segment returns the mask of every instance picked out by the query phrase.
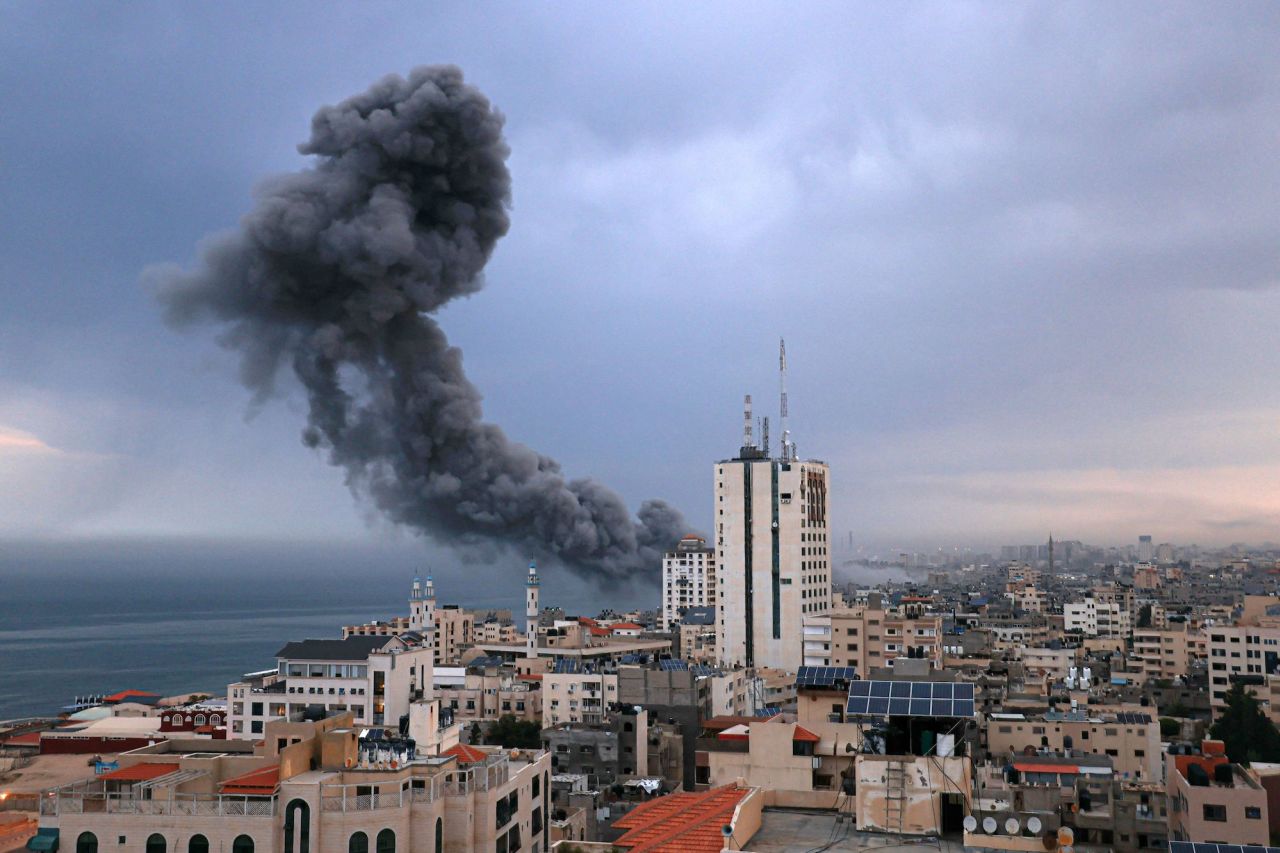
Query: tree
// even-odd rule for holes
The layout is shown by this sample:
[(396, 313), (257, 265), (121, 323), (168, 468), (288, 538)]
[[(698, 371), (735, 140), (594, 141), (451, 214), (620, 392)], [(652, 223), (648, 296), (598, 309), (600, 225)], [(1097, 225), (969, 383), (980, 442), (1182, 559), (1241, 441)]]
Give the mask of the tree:
[(1164, 738), (1172, 738), (1177, 736), (1181, 730), (1181, 725), (1178, 720), (1171, 717), (1159, 717), (1160, 734)]
[(489, 726), (483, 739), (486, 744), (496, 744), (506, 748), (541, 748), (541, 728), (537, 722), (517, 719), (512, 714), (505, 714)]
[(1280, 761), (1280, 732), (1264, 713), (1258, 700), (1241, 682), (1235, 682), (1225, 695), (1226, 707), (1209, 731), (1213, 737), (1224, 742), (1227, 755), (1233, 762), (1246, 765), (1254, 761), (1271, 762)]

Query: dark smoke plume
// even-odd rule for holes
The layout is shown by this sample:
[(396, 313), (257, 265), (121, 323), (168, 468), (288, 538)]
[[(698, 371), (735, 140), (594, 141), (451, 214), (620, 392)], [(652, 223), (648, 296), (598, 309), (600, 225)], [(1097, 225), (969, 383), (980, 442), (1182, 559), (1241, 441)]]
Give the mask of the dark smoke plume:
[(453, 298), (476, 292), (495, 242), (507, 232), (510, 185), (500, 113), (452, 67), (429, 67), (413, 70), (407, 80), (390, 75), (364, 93), (314, 115), (310, 140), (298, 149), (317, 158), (311, 169), (271, 179), (258, 188), (256, 205), (236, 230), (207, 242), (196, 270), (152, 269), (170, 322), (181, 325), (207, 319), (227, 326), (220, 342), (240, 354), (243, 381), (259, 400), (270, 395), (280, 371), (289, 367), (306, 391), (310, 412), (302, 440), (345, 469), (348, 485), (395, 521), (456, 545), (500, 540), (526, 552), (553, 557), (587, 576), (604, 579), (651, 572), (685, 529), (681, 514), (661, 501), (646, 502), (634, 520), (619, 495), (590, 479), (567, 480), (556, 462), (508, 439), (499, 427), (482, 421), (481, 396), (463, 373), (461, 352), (450, 345), (431, 314)]

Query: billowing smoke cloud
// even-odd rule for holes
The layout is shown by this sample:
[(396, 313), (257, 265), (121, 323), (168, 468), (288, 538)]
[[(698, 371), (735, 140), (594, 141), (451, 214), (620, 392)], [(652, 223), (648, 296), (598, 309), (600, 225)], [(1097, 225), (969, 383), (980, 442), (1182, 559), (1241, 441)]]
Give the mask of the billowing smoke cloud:
[(502, 115), (452, 67), (428, 67), (385, 78), (364, 93), (314, 115), (310, 140), (298, 150), (318, 158), (312, 169), (271, 179), (259, 188), (256, 205), (236, 230), (207, 242), (197, 269), (152, 268), (169, 321), (181, 325), (207, 319), (227, 326), (221, 342), (241, 355), (242, 380), (259, 400), (271, 395), (280, 372), (290, 369), (305, 389), (310, 409), (303, 439), (346, 470), (348, 484), (394, 521), (455, 544), (501, 541), (538, 556), (550, 556), (590, 577), (615, 578), (658, 569), (661, 555), (686, 529), (679, 513), (661, 501), (646, 502), (634, 520), (619, 495), (590, 479), (566, 480), (557, 462), (509, 440), (499, 427), (482, 421), (481, 396), (464, 374), (461, 355), (430, 315), (453, 298), (477, 291), (483, 284), (482, 269), (509, 223), (510, 182)]

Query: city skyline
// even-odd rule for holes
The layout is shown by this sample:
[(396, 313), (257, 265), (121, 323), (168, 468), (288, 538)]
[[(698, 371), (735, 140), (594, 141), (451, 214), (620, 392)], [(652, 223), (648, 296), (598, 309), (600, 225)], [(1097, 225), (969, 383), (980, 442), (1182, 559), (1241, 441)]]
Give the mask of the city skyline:
[[(299, 443), (301, 399), (285, 386), (286, 405), (247, 405), (231, 359), (211, 337), (170, 332), (139, 276), (153, 262), (189, 263), (201, 235), (234, 226), (257, 182), (305, 164), (294, 152), (313, 110), (422, 63), (456, 62), (506, 116), (515, 197), (511, 233), (496, 245), (485, 291), (446, 310), (445, 323), (485, 401), (485, 415), (515, 438), (618, 490), (633, 510), (648, 496), (668, 499), (704, 534), (713, 524), (707, 462), (734, 453), (744, 392), (776, 414), (774, 342), (788, 338), (791, 428), (802, 454), (830, 464), (832, 540), (890, 544), (1035, 542), (1052, 530), (1077, 540), (1124, 544), (1139, 536), (1209, 546), (1274, 539), (1280, 515), (1280, 358), (1269, 345), (1278, 296), (1274, 138), (1280, 129), (1274, 5), (1242, 4), (1223, 9), (1168, 5), (1157, 18), (1136, 9), (943, 5), (825, 12), (768, 8), (722, 29), (723, 6), (694, 9), (676, 29), (655, 6), (593, 13), (505, 7), (501, 16), (461, 7), (413, 16), (389, 6), (358, 16), (286, 6), (207, 17), (199, 10), (74, 12), (54, 6), (19, 6), (2, 36), (5, 112), (29, 117), (0, 129), (14, 200), (0, 216), (0, 279), (9, 304), (0, 326), (0, 539), (207, 537), (356, 541), (394, 535), (346, 492), (341, 474)], [(660, 48), (634, 36), (662, 32)]]

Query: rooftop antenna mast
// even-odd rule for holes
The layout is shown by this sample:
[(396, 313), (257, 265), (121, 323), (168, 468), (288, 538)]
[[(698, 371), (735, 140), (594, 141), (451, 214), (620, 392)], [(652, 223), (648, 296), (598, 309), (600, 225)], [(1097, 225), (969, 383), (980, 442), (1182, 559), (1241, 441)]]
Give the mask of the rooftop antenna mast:
[(751, 394), (746, 394), (744, 400), (744, 419), (743, 448), (749, 448), (754, 447), (753, 432), (752, 401)]
[(782, 433), (781, 458), (785, 461), (794, 461), (796, 457), (795, 447), (791, 440), (788, 425), (788, 400), (786, 388), (786, 363), (785, 340), (780, 337), (779, 363), (780, 375), (780, 420)]

